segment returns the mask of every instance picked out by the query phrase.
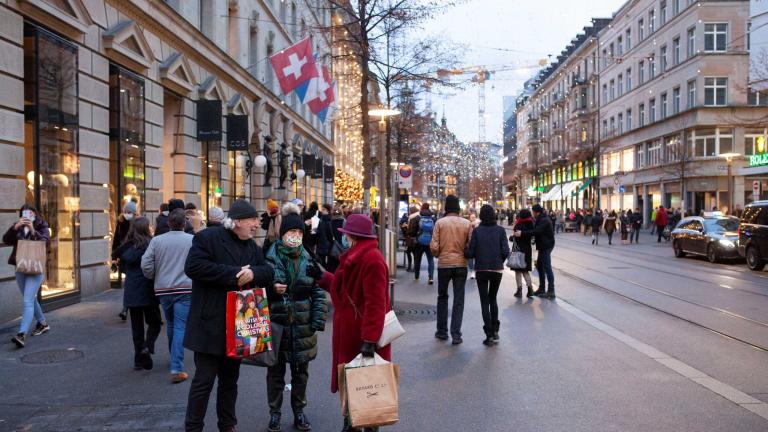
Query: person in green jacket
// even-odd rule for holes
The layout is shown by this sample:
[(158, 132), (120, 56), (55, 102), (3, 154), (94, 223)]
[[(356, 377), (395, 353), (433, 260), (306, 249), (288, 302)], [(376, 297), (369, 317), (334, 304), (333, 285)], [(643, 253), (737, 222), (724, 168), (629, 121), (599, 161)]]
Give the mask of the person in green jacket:
[(302, 245), (304, 230), (304, 226), (298, 206), (289, 202), (282, 208), (282, 219), (278, 238), (267, 253), (266, 260), (274, 268), (274, 285), (267, 289), (271, 321), (284, 327), (279, 347), (278, 363), (267, 370), (267, 389), (270, 412), (269, 432), (281, 431), (281, 409), (285, 384), (286, 364), (290, 364), (291, 376), (291, 405), (294, 415), (294, 427), (301, 431), (311, 431), (311, 424), (302, 410), (307, 404), (306, 391), (309, 375), (309, 362), (317, 357), (317, 339), (316, 332), (324, 330), (327, 312), (325, 291), (319, 287), (315, 278), (309, 275), (323, 275), (317, 270), (318, 265)]
[(656, 213), (657, 211), (655, 207), (654, 207), (651, 214), (651, 225), (652, 229), (651, 234), (652, 236), (655, 232), (656, 228), (655, 222), (656, 218)]

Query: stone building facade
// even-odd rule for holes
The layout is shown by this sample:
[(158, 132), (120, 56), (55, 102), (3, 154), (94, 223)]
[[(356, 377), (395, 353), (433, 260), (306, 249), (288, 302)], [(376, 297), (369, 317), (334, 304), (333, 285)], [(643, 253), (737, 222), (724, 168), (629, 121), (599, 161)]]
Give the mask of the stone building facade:
[[(252, 200), (259, 210), (266, 210), (266, 199), (287, 200), (298, 196), (306, 201), (331, 202), (333, 195), (333, 164), (332, 125), (322, 123), (293, 95), (282, 95), (267, 57), (309, 35), (319, 62), (331, 67), (331, 41), (323, 29), (331, 25), (331, 11), (322, 1), (242, 0), (0, 0), (0, 155), (0, 224), (5, 231), (18, 216), (18, 208), (25, 202), (35, 204), (52, 229), (46, 276), (41, 295), (47, 307), (79, 301), (81, 297), (106, 289), (110, 284), (110, 247), (116, 219), (126, 201), (136, 201), (140, 213), (154, 221), (161, 204), (174, 196), (195, 204), (205, 215), (212, 205), (227, 210), (235, 197)], [(19, 315), (20, 301), (12, 267), (5, 264), (11, 248), (0, 246), (0, 321)], [(222, 120), (223, 140), (203, 142), (197, 140), (197, 100), (220, 100), (221, 112), (212, 115)], [(226, 151), (229, 115), (247, 115), (248, 151)], [(251, 165), (257, 155), (266, 155), (271, 162), (262, 168)]]

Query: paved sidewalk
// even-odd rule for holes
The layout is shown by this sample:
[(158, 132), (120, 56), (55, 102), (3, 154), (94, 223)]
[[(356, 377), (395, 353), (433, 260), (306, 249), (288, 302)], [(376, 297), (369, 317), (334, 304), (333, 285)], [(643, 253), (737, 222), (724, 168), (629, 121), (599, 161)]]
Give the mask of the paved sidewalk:
[[(434, 339), (436, 284), (428, 287), (424, 269), (422, 282), (414, 283), (412, 274), (400, 270), (395, 303), (408, 333), (395, 344), (395, 361), (401, 364), (401, 422), (384, 430), (401, 431), (682, 431), (764, 431), (768, 422), (696, 384), (589, 324), (553, 301), (519, 300), (512, 297), (514, 278), (506, 272), (500, 297), (502, 327), (500, 344), (492, 349), (482, 345), (483, 333), (475, 282), (467, 281), (463, 345), (456, 346)], [(159, 343), (153, 372), (132, 371), (132, 348), (129, 324), (117, 319), (122, 291), (110, 291), (48, 314), (52, 331), (30, 340), (27, 348), (18, 351), (8, 341), (0, 350), (0, 431), (182, 431), (189, 383), (170, 384), (164, 330)], [(341, 430), (338, 398), (330, 393), (330, 326), (319, 337), (319, 358), (311, 363), (307, 413), (316, 431), (327, 432)], [(265, 369), (244, 366), (241, 372), (238, 412), (241, 431), (265, 430), (268, 417), (265, 390)], [(209, 405), (206, 430), (215, 431), (215, 405)], [(287, 402), (283, 411), (283, 430), (291, 430), (292, 417)], [(9, 339), (16, 329), (10, 322), (0, 328), (0, 337)], [(560, 277), (557, 285), (571, 289), (584, 289), (576, 283)], [(187, 371), (193, 372), (191, 353), (186, 358)]]

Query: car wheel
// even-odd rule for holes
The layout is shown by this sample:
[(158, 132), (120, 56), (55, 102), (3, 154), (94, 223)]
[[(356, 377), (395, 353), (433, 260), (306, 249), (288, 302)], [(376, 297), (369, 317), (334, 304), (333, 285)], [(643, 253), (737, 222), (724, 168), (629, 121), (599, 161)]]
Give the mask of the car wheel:
[(749, 247), (746, 252), (746, 261), (749, 268), (754, 271), (761, 271), (765, 268), (765, 263), (759, 253), (756, 247)]
[(675, 240), (674, 242), (673, 240), (673, 249), (676, 257), (680, 258), (685, 257), (685, 253), (682, 248), (679, 241)]
[(716, 263), (718, 261), (717, 252), (717, 248), (712, 244), (710, 244), (707, 248), (707, 256), (708, 260), (712, 263)]

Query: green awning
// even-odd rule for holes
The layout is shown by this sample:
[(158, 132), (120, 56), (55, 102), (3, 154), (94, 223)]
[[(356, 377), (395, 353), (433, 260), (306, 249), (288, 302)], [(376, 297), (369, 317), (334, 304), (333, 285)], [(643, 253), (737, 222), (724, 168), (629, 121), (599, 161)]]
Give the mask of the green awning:
[(593, 179), (591, 178), (589, 178), (579, 187), (578, 192), (579, 193), (586, 189), (591, 183)]

